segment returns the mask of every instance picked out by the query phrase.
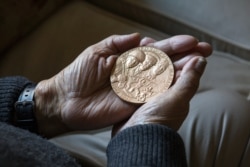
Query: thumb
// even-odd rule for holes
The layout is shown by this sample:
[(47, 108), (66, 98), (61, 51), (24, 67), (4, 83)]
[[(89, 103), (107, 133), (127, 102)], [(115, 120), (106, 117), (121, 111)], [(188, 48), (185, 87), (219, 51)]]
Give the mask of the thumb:
[(140, 42), (140, 34), (138, 33), (132, 33), (134, 34), (122, 35), (113, 35), (109, 37), (94, 45), (93, 48), (95, 48), (95, 53), (98, 53), (99, 56), (107, 57), (111, 55), (115, 55), (133, 48), (138, 46)]
[(111, 43), (110, 47), (114, 47), (116, 48), (118, 52), (124, 52), (130, 49), (138, 46), (140, 42), (140, 34), (138, 33), (131, 33), (133, 34), (123, 35), (117, 35), (111, 36), (112, 43)]
[(183, 68), (178, 79), (172, 88), (173, 88), (177, 96), (177, 97), (184, 98), (187, 100), (191, 100), (192, 96), (193, 97), (197, 90), (199, 86), (200, 79), (205, 69), (207, 63), (205, 58), (201, 56), (195, 56), (186, 63)]

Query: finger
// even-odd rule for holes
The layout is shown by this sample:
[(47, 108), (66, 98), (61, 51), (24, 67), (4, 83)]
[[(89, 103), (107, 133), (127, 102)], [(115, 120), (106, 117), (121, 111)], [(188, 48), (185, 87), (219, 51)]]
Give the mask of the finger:
[[(194, 48), (186, 52), (180, 53), (181, 54), (176, 54), (172, 56), (171, 55), (171, 60), (174, 62), (178, 62), (180, 59), (182, 62), (183, 57), (185, 59), (189, 58), (189, 57), (185, 55), (189, 55), (194, 53), (198, 53), (202, 55), (203, 57), (207, 57), (211, 55), (212, 53), (212, 49), (211, 45), (205, 42), (199, 42)], [(188, 58), (185, 58), (186, 57)]]
[(201, 53), (204, 57), (206, 57), (212, 54), (212, 49), (211, 45), (205, 42), (199, 42), (195, 48), (194, 51)]
[(113, 67), (116, 61), (117, 57), (118, 56), (112, 55), (110, 56), (106, 57), (108, 58), (100, 57), (99, 60), (98, 69), (98, 73), (102, 75), (99, 76), (105, 78), (108, 77), (109, 77)]
[(148, 37), (145, 37), (141, 40), (140, 45), (140, 46), (144, 46), (149, 44), (152, 43), (156, 42), (156, 40), (152, 38)]
[(200, 79), (204, 71), (206, 65), (206, 61), (204, 57), (200, 56), (196, 56), (192, 58), (184, 65), (184, 66), (177, 81), (176, 82), (171, 88), (174, 91), (177, 98), (183, 99), (183, 98), (187, 100), (188, 102), (193, 97), (196, 92), (198, 88)]
[(194, 48), (198, 44), (198, 40), (195, 38), (191, 36), (187, 35), (177, 35), (179, 36), (174, 36), (170, 38), (160, 41), (153, 43), (148, 44), (148, 46), (151, 46), (159, 49), (166, 53), (170, 56), (176, 54), (188, 51)]
[(139, 45), (140, 41), (140, 34), (138, 33), (132, 33), (134, 34), (126, 35), (118, 36), (114, 36), (112, 37), (111, 35), (111, 41), (113, 42), (107, 42), (110, 47), (113, 47), (117, 49), (118, 53), (126, 51), (130, 49)]
[(87, 49), (90, 49), (92, 54), (96, 55), (99, 57), (107, 57), (111, 55), (115, 55), (133, 48), (139, 45), (140, 41), (140, 34), (138, 33), (132, 33), (134, 34), (124, 35), (113, 35), (92, 46)]
[(182, 57), (176, 60), (172, 59), (175, 69), (176, 70), (182, 70), (182, 69), (185, 65), (186, 64), (193, 58), (197, 56), (201, 56), (201, 54), (197, 52), (193, 53), (191, 53), (187, 55), (183, 56), (179, 55)]

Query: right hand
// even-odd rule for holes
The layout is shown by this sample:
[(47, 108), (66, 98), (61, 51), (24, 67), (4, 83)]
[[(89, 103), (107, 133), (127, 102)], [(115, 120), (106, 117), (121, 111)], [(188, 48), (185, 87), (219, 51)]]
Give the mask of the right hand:
[[(189, 103), (191, 99), (194, 95), (197, 90), (199, 85), (199, 81), (205, 69), (206, 63), (205, 57), (211, 54), (212, 50), (209, 44), (203, 43), (198, 43), (195, 49), (185, 55), (185, 57), (183, 53), (179, 54), (171, 55), (170, 51), (173, 52), (173, 46), (167, 47), (164, 45), (163, 41), (157, 42), (151, 39), (144, 39), (151, 42), (145, 43), (145, 45), (152, 46), (156, 47), (164, 51), (169, 55), (169, 53), (174, 65), (175, 69), (175, 76), (173, 85), (168, 90), (152, 99), (148, 102), (140, 107), (135, 112), (129, 119), (119, 123), (114, 126), (112, 134), (114, 135), (118, 132), (123, 130), (129, 127), (141, 124), (158, 124), (165, 125), (177, 131), (188, 114), (189, 108)], [(184, 37), (186, 36), (179, 36), (179, 38)]]

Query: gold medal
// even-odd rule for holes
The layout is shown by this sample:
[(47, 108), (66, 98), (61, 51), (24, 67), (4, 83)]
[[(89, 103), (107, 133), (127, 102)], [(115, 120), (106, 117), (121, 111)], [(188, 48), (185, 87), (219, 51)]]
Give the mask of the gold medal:
[(145, 103), (151, 98), (165, 91), (170, 87), (174, 77), (174, 68), (172, 63), (170, 59), (167, 54), (158, 49), (152, 47), (144, 46), (132, 49), (120, 55), (117, 60), (112, 70), (110, 78), (112, 87), (115, 93), (122, 99), (128, 102), (137, 103)]

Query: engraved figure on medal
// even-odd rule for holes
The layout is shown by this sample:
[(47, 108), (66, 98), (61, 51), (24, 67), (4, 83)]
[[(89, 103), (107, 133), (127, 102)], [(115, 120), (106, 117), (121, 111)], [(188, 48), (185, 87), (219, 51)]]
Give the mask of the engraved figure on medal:
[[(173, 77), (173, 67), (170, 60), (165, 53), (157, 49), (150, 47), (139, 47), (126, 52), (120, 56), (117, 60), (116, 64), (111, 74), (111, 85), (114, 90), (118, 96), (127, 101), (135, 103), (145, 103), (148, 99), (157, 94), (162, 92), (167, 89), (170, 85), (172, 81)], [(167, 70), (167, 75), (165, 74), (164, 77), (158, 77), (159, 75), (166, 73)]]
[(144, 53), (142, 51), (138, 50), (134, 50), (126, 56), (122, 57), (119, 58), (116, 63), (116, 67), (113, 75), (111, 75), (111, 83), (118, 82), (119, 89), (120, 88), (124, 88), (126, 85), (126, 89), (128, 89), (130, 87), (132, 80), (137, 78), (135, 78), (136, 74), (135, 71), (137, 70), (136, 66), (143, 61), (144, 61), (145, 57)]

